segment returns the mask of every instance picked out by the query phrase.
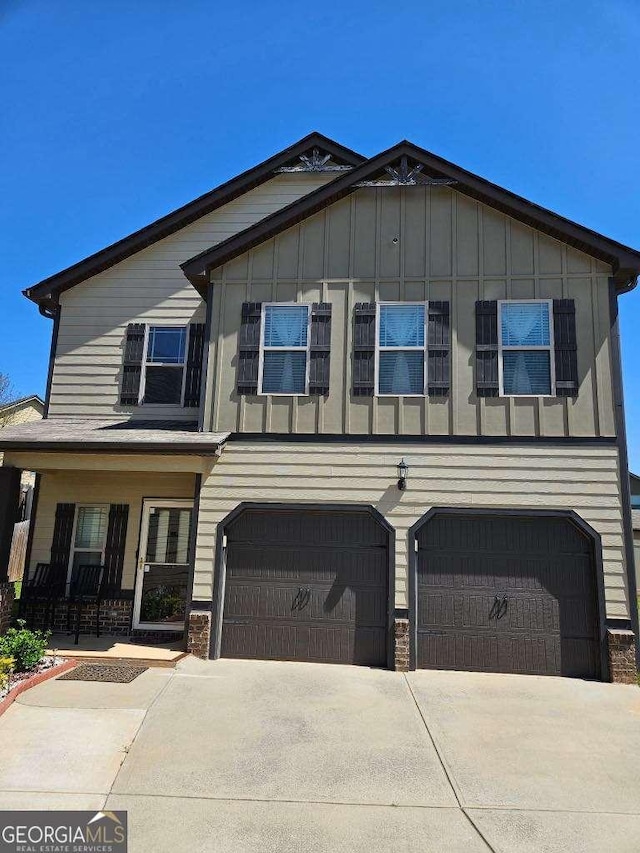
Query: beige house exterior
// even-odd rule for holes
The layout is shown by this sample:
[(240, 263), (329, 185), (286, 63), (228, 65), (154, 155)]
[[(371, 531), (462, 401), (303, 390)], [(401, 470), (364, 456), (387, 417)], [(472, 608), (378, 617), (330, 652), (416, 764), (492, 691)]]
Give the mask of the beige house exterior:
[[(70, 591), (82, 562), (101, 563), (112, 630), (164, 637), (185, 633), (188, 649), (203, 656), (271, 657), (406, 667), (429, 666), (559, 674), (627, 681), (634, 677), (637, 611), (617, 323), (617, 297), (635, 285), (640, 254), (544, 210), (405, 142), (369, 160), (315, 133), (264, 163), (126, 240), (25, 291), (54, 322), (46, 421), (3, 431), (4, 465), (38, 471), (38, 503), (28, 565), (56, 564)], [(513, 362), (506, 342), (508, 311), (542, 316), (546, 331)], [(509, 392), (510, 364), (534, 365), (547, 364), (549, 388)], [(385, 322), (393, 335), (409, 315), (418, 331), (410, 343), (382, 344)], [(409, 366), (423, 377), (415, 387), (393, 385)], [(281, 391), (267, 388), (268, 371), (280, 371)], [(292, 391), (296, 365), (304, 365), (299, 387)], [(529, 319), (515, 323), (532, 335)]]

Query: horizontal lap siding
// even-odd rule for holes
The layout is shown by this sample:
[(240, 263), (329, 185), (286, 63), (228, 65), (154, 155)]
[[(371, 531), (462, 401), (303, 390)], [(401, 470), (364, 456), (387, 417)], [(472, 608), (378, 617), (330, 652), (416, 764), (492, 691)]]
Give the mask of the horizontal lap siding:
[(265, 216), (289, 204), (326, 182), (328, 175), (281, 175), (221, 208), (68, 291), (61, 295), (62, 310), (52, 387), (49, 416), (117, 417), (133, 412), (134, 417), (194, 420), (198, 411), (190, 408), (155, 406), (133, 409), (119, 405), (119, 387), (125, 330), (128, 323), (135, 322), (182, 325), (194, 321), (203, 322), (205, 310), (201, 298), (184, 276), (179, 265), (191, 257), (246, 228)]
[[(564, 448), (545, 446), (496, 447), (482, 446), (459, 447), (378, 444), (374, 445), (258, 443), (237, 441), (228, 443), (210, 475), (203, 483), (200, 505), (194, 599), (211, 599), (217, 523), (242, 501), (295, 503), (302, 502), (370, 504), (380, 511), (396, 530), (396, 606), (407, 606), (407, 531), (431, 506), (504, 508), (573, 509), (602, 536), (607, 612), (610, 617), (627, 617), (628, 611), (616, 448)], [(398, 491), (396, 465), (402, 455), (410, 465), (407, 491)]]
[[(608, 312), (608, 266), (449, 188), (410, 187), (360, 190), (212, 272), (214, 319), (208, 376), (208, 405), (213, 429), (248, 432), (351, 434), (566, 436), (614, 436)], [(476, 398), (474, 384), (475, 300), (525, 299), (562, 298), (575, 299), (580, 390), (577, 398), (533, 399)], [(353, 310), (356, 302), (445, 300), (450, 303), (451, 333), (451, 390), (448, 397), (376, 399), (352, 395)], [(332, 351), (329, 395), (307, 398), (239, 396), (235, 393), (237, 341), (241, 307), (243, 301), (331, 302), (332, 306)]]
[(37, 511), (30, 565), (34, 567), (37, 562), (49, 562), (57, 503), (128, 504), (129, 508), (123, 575), (123, 589), (133, 589), (134, 584), (142, 501), (145, 497), (164, 498), (193, 498), (196, 479), (193, 474), (136, 473), (108, 473), (96, 471), (60, 472), (48, 471), (42, 474), (37, 507)]

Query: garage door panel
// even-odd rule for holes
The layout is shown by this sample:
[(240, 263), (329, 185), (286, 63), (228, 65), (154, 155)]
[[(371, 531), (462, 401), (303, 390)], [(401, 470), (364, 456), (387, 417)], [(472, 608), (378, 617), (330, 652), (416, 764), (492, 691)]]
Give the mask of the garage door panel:
[(327, 510), (317, 511), (300, 509), (265, 511), (261, 509), (248, 509), (233, 522), (233, 527), (228, 533), (228, 540), (267, 546), (271, 543), (281, 543), (329, 546), (363, 546), (380, 545), (386, 548), (387, 540), (386, 531), (367, 513), (350, 513), (340, 510), (333, 511)]
[(559, 609), (556, 602), (540, 597), (513, 597), (509, 600), (505, 613), (499, 618), (491, 613), (496, 611), (496, 600), (493, 592), (484, 594), (469, 593), (462, 596), (453, 591), (438, 592), (430, 591), (422, 595), (418, 603), (418, 624), (433, 627), (465, 628), (470, 627), (484, 628), (490, 623), (496, 633), (521, 629), (560, 633), (559, 616)]
[(428, 587), (473, 588), (483, 587), (496, 590), (501, 588), (548, 591), (557, 596), (563, 596), (568, 588), (575, 594), (590, 594), (593, 586), (590, 574), (591, 563), (588, 557), (581, 555), (563, 555), (560, 562), (558, 555), (514, 556), (509, 557), (499, 554), (475, 553), (467, 550), (463, 555), (459, 550), (435, 552), (421, 549), (418, 558), (422, 586)]
[(244, 584), (237, 583), (232, 585), (225, 607), (225, 618), (252, 618), (289, 619), (300, 621), (324, 620), (350, 624), (384, 627), (386, 623), (386, 609), (384, 597), (379, 590), (355, 589), (336, 587), (332, 589), (308, 589), (298, 585)]
[(378, 546), (357, 548), (347, 545), (339, 550), (335, 547), (301, 546), (295, 547), (284, 544), (268, 547), (232, 542), (228, 544), (227, 577), (234, 579), (256, 579), (278, 581), (298, 581), (302, 583), (321, 583), (332, 585), (337, 575), (345, 585), (386, 586), (387, 564), (387, 551)]
[(222, 655), (226, 657), (341, 663), (349, 662), (353, 664), (375, 666), (380, 665), (380, 660), (385, 658), (386, 648), (383, 636), (375, 629), (349, 629), (303, 624), (235, 624), (231, 622), (225, 625), (223, 636)]
[[(563, 518), (546, 517), (543, 525), (540, 518), (526, 518), (519, 516), (493, 516), (480, 514), (473, 518), (459, 515), (435, 516), (418, 532), (417, 536), (420, 547), (446, 551), (465, 548), (475, 553), (486, 551), (490, 553), (505, 552), (515, 554), (531, 552), (568, 554), (573, 553), (590, 554), (590, 545), (583, 535)], [(463, 542), (461, 538), (460, 524), (463, 518), (465, 527)]]
[(490, 672), (508, 672), (524, 674), (560, 674), (560, 642), (558, 638), (505, 635), (501, 636), (470, 632), (455, 631), (418, 635), (417, 667)]
[(450, 514), (442, 513), (431, 518), (417, 534), (417, 666), (546, 674), (568, 674), (594, 678), (599, 672), (598, 607), (595, 572), (588, 541), (571, 522), (563, 518)]
[(260, 509), (246, 510), (227, 527), (226, 578), (221, 652), (225, 656), (385, 665), (387, 653), (388, 558), (387, 533), (366, 510)]

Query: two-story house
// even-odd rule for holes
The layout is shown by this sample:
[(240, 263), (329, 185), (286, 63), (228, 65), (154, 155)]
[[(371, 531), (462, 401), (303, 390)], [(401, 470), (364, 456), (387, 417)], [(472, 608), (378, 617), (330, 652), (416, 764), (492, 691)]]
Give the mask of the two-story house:
[(102, 564), (109, 593), (102, 618), (107, 630), (186, 637), (188, 648), (200, 656), (251, 657), (396, 667), (435, 667), (630, 680), (635, 672), (636, 596), (616, 299), (636, 285), (640, 253), (535, 205), (406, 141), (368, 159), (316, 133), (311, 136), (155, 223), (24, 292), (54, 324), (44, 422), (5, 429), (0, 439), (6, 465), (38, 471), (37, 501), (28, 565), (51, 564), (69, 584), (81, 564)]

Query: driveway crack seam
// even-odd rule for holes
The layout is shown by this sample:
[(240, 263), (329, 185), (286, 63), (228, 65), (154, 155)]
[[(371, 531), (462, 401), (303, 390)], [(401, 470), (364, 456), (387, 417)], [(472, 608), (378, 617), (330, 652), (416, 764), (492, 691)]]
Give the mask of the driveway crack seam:
[(430, 729), (425, 716), (418, 702), (407, 675), (407, 673), (403, 673), (404, 679), (419, 715), (422, 721), (430, 741), (435, 751), (444, 774), (452, 791), (459, 808), (461, 812), (471, 825), (473, 829), (492, 853), (498, 853), (479, 828), (468, 813), (461, 799), (461, 793), (452, 771), (448, 767), (445, 761), (442, 753)]
[(150, 711), (163, 694), (175, 676), (175, 669), (166, 680), (166, 684), (162, 687), (146, 709), (138, 727), (131, 741), (126, 749), (124, 757), (117, 771), (105, 797), (103, 808), (106, 807), (108, 799), (112, 795), (114, 787), (131, 749), (135, 743)]

